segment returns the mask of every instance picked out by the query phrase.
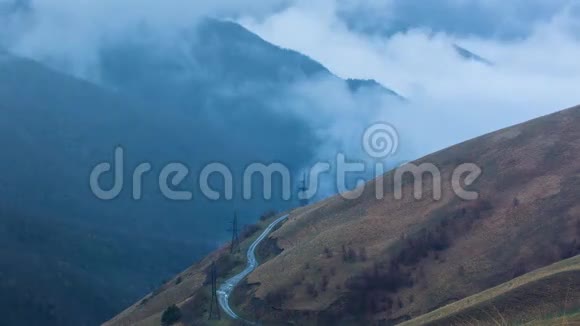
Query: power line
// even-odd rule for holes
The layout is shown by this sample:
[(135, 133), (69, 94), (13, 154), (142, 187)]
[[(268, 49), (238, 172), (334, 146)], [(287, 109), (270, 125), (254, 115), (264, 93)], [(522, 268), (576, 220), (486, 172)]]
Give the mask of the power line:
[(209, 320), (220, 320), (221, 318), (221, 312), (219, 306), (217, 292), (217, 270), (215, 262), (213, 262), (211, 268), (211, 272), (212, 294), (212, 298), (210, 302), (209, 316)]
[(299, 191), (299, 195), (300, 201), (301, 206), (308, 206), (309, 202), (306, 195), (308, 195), (306, 193), (308, 189), (306, 185), (306, 174), (304, 174), (303, 177), (301, 184), (298, 190)]
[(238, 223), (237, 212), (234, 212), (234, 214), (232, 224), (232, 236), (230, 248), (230, 253), (234, 253), (235, 251), (239, 250), (240, 245), (239, 232)]

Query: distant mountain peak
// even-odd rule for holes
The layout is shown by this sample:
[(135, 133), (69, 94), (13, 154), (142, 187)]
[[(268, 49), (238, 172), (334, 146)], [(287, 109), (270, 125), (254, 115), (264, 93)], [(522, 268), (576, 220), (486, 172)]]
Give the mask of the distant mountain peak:
[(397, 97), (401, 99), (405, 99), (401, 95), (394, 91), (384, 86), (375, 80), (373, 79), (352, 79), (348, 78), (346, 82), (351, 92), (357, 92), (363, 89), (368, 89), (377, 90), (387, 95)]
[(469, 61), (472, 61), (484, 64), (490, 66), (494, 66), (493, 62), (490, 61), (468, 50), (467, 49), (456, 44), (454, 44), (453, 47), (456, 53), (461, 57)]

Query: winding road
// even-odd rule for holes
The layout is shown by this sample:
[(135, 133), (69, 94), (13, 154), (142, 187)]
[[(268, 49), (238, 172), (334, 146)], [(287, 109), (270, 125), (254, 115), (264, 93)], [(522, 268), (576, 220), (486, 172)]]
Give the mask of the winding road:
[(255, 251), (258, 245), (271, 233), (274, 228), (289, 217), (288, 214), (278, 218), (269, 225), (256, 240), (252, 243), (247, 252), (247, 266), (243, 271), (224, 282), (219, 288), (217, 292), (219, 304), (224, 312), (233, 319), (243, 319), (233, 311), (229, 303), (230, 296), (236, 286), (253, 271), (256, 269), (259, 264), (255, 255)]

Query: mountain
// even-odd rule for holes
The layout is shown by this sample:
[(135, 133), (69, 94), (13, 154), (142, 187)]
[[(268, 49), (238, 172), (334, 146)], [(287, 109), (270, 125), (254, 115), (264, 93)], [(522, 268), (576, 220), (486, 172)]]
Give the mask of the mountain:
[[(518, 323), (575, 312), (580, 306), (574, 293), (579, 293), (577, 273), (545, 278), (555, 283), (538, 283), (533, 281), (548, 275), (559, 275), (566, 263), (547, 268), (548, 272), (534, 271), (580, 254), (579, 166), (580, 128), (580, 107), (575, 107), (471, 140), (420, 159), (415, 164), (432, 163), (441, 171), (442, 199), (433, 199), (433, 177), (423, 179), (424, 197), (418, 200), (413, 197), (414, 179), (409, 175), (403, 178), (402, 199), (398, 201), (393, 195), (395, 170), (385, 174), (382, 185), (386, 195), (384, 199), (376, 199), (376, 179), (369, 183), (360, 198), (351, 200), (336, 196), (310, 206), (291, 211), (289, 220), (279, 227), (258, 250), (261, 265), (237, 288), (230, 300), (239, 314), (247, 319), (266, 324), (396, 324), (416, 318), (454, 302), (466, 306), (459, 301), (510, 281), (529, 284), (524, 289), (551, 289), (556, 292), (567, 287), (570, 300), (562, 300), (560, 295)], [(244, 263), (248, 240), (242, 244), (242, 253), (231, 255), (226, 248), (213, 253), (110, 321), (105, 325), (158, 325), (165, 309), (174, 303), (182, 310), (182, 325), (207, 324), (211, 293), (208, 270), (212, 262), (216, 263), (220, 282), (236, 273)], [(465, 189), (479, 193), (477, 200), (467, 201), (457, 197), (451, 187), (452, 173), (463, 163), (473, 163), (480, 167), (483, 174)], [(530, 310), (540, 306), (542, 302), (529, 297)], [(505, 302), (497, 309), (504, 309), (506, 297), (498, 296), (496, 303)], [(494, 324), (492, 315), (487, 322)]]
[[(165, 233), (172, 228), (170, 223), (160, 221), (152, 228), (154, 209), (149, 216), (143, 213), (151, 208), (132, 206), (126, 201), (113, 207), (97, 200), (88, 187), (88, 176), (94, 165), (110, 156), (113, 144), (123, 144), (137, 150), (141, 145), (143, 158), (156, 154), (155, 147), (163, 145), (158, 139), (159, 127), (149, 123), (159, 117), (142, 118), (144, 107), (83, 81), (57, 73), (35, 62), (4, 54), (0, 58), (0, 143), (4, 158), (0, 163), (0, 224), (2, 274), (0, 285), (4, 300), (1, 309), (4, 321), (11, 325), (94, 325), (157, 284), (159, 280), (177, 271), (188, 261), (193, 261), (212, 246), (208, 243), (166, 238)], [(151, 261), (141, 259), (142, 255), (152, 257)]]
[(458, 45), (454, 44), (453, 47), (457, 54), (463, 58), (467, 60), (476, 62), (481, 63), (488, 66), (493, 66), (492, 62), (474, 53)]
[[(285, 200), (276, 192), (272, 200), (265, 200), (257, 190), (253, 199), (246, 201), (208, 200), (201, 193), (196, 176), (206, 163), (217, 162), (227, 164), (238, 181), (244, 167), (253, 162), (284, 162), (294, 174), (312, 159), (321, 139), (304, 118), (291, 112), (273, 111), (271, 103), (286, 96), (287, 85), (321, 76), (343, 82), (318, 63), (298, 53), (273, 46), (234, 23), (209, 20), (183, 34), (181, 39), (168, 45), (157, 39), (129, 38), (102, 49), (100, 78), (94, 82), (79, 79), (36, 62), (4, 52), (0, 54), (0, 143), (4, 160), (0, 160), (0, 260), (1, 264), (0, 291), (4, 293), (1, 310), (4, 321), (11, 325), (97, 325), (158, 286), (160, 282), (202, 257), (226, 239), (234, 207), (239, 211), (241, 228), (256, 221), (265, 210), (292, 208), (297, 200)], [(96, 165), (103, 162), (114, 163), (114, 151), (119, 146), (124, 149), (124, 186), (118, 197), (111, 201), (98, 200), (89, 185), (89, 176)], [(181, 186), (193, 193), (193, 201), (170, 201), (162, 195), (158, 181), (162, 168), (170, 162), (184, 162), (191, 172)], [(152, 171), (143, 178), (143, 199), (134, 201), (132, 182), (134, 168), (144, 161), (152, 164)], [(103, 176), (102, 187), (112, 186), (114, 177), (112, 173)], [(241, 187), (235, 187), (235, 197), (241, 197)], [(224, 189), (217, 179), (215, 189)]]
[(375, 80), (348, 79), (347, 78), (347, 82), (349, 89), (353, 92), (357, 92), (361, 90), (369, 90), (378, 92), (378, 93), (404, 100), (402, 96), (398, 94), (394, 91), (385, 87), (379, 83)]
[[(250, 94), (255, 97), (266, 97), (272, 90), (277, 96), (283, 90), (279, 87), (319, 77), (323, 77), (340, 80), (321, 64), (300, 53), (270, 44), (237, 23), (212, 19), (204, 19), (197, 25), (174, 36), (168, 41), (146, 36), (147, 30), (132, 39), (110, 44), (101, 51), (101, 84), (138, 95), (167, 101), (169, 97), (189, 100), (201, 97), (214, 96), (216, 92), (220, 94)], [(382, 86), (386, 91), (396, 93)], [(229, 93), (225, 90), (234, 88)]]
[(282, 83), (288, 83), (306, 79), (320, 74), (330, 76), (330, 72), (320, 64), (297, 52), (283, 49), (268, 43), (236, 23), (210, 19), (205, 19), (193, 27), (174, 36), (168, 41), (153, 37), (146, 37), (147, 30), (139, 33), (130, 39), (110, 44), (103, 49), (101, 55), (101, 74), (102, 84), (140, 96), (146, 96), (154, 99), (167, 101), (171, 98), (174, 102), (197, 99), (195, 103), (200, 103), (202, 97), (215, 96), (217, 91), (223, 94), (225, 89), (234, 88), (236, 93), (247, 91), (256, 97), (264, 95), (263, 91), (275, 90)]

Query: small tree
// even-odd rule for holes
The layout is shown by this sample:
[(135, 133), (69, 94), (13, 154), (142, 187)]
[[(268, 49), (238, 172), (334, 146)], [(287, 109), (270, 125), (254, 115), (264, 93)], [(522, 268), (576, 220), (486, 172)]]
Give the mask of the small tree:
[(329, 282), (330, 281), (328, 276), (327, 275), (323, 275), (322, 278), (321, 286), (321, 290), (322, 292), (326, 292), (328, 288)]
[(347, 256), (347, 261), (353, 263), (357, 261), (357, 254), (355, 250), (349, 246)]
[(458, 273), (460, 277), (465, 277), (466, 273), (466, 270), (464, 266), (460, 266), (458, 270)]
[(324, 251), (325, 257), (329, 259), (333, 257), (333, 253), (331, 249), (327, 247), (325, 247)]
[(180, 308), (175, 305), (172, 305), (166, 309), (162, 316), (162, 325), (165, 326), (169, 326), (173, 325), (181, 320), (182, 316), (182, 312), (181, 312)]
[(364, 248), (363, 246), (360, 250), (359, 257), (361, 261), (366, 262), (367, 260), (367, 254), (365, 246)]
[(316, 286), (312, 283), (308, 283), (306, 286), (306, 291), (310, 297), (314, 298), (318, 297), (319, 294), (317, 290), (316, 291)]

